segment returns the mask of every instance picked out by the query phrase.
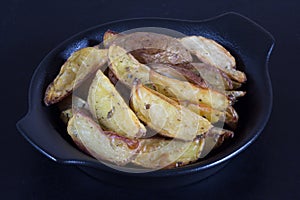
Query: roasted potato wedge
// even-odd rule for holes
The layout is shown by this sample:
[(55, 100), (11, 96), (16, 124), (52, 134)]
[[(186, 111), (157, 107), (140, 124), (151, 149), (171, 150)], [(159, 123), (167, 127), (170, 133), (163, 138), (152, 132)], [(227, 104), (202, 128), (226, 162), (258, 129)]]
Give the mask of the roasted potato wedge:
[(113, 85), (116, 85), (118, 83), (118, 79), (110, 69), (108, 68), (107, 76)]
[(111, 30), (108, 30), (104, 33), (103, 38), (103, 44), (105, 48), (109, 48), (109, 46), (111, 46), (114, 40), (118, 37), (122, 36), (122, 35), (116, 32)]
[(201, 153), (200, 158), (203, 158), (214, 149), (219, 147), (224, 141), (224, 140), (232, 138), (234, 135), (234, 133), (232, 131), (216, 127), (212, 127), (204, 136), (204, 146)]
[(237, 125), (239, 118), (238, 114), (235, 109), (231, 106), (229, 106), (226, 110), (226, 116), (225, 123), (229, 125), (230, 128), (235, 129)]
[(83, 108), (88, 110), (88, 105), (86, 101), (79, 97), (73, 94), (74, 95), (71, 95), (67, 97), (57, 104), (58, 107), (60, 111), (63, 111), (73, 107), (74, 108)]
[[(159, 63), (148, 64), (148, 66), (155, 71), (163, 75), (180, 80), (188, 81), (194, 84), (203, 88), (210, 88), (222, 92), (225, 90), (229, 90), (234, 89), (233, 82), (226, 74), (215, 67), (208, 65), (204, 63), (188, 63), (176, 65), (167, 64)], [(234, 86), (239, 87), (239, 83)]]
[(73, 115), (73, 109), (77, 110), (79, 109), (88, 110), (88, 106), (86, 101), (81, 98), (77, 96), (73, 95), (74, 96), (69, 96), (62, 101), (58, 103), (58, 107), (61, 111), (61, 113), (60, 117), (65, 124), (67, 124), (69, 120)]
[(130, 105), (138, 117), (140, 119), (150, 127), (162, 135), (183, 140), (190, 141), (209, 130), (212, 126), (208, 120), (198, 115), (186, 108), (180, 105), (175, 101), (155, 91), (145, 87), (142, 84), (138, 83), (133, 85), (130, 101)]
[(228, 98), (231, 102), (231, 106), (232, 105), (238, 100), (236, 99), (242, 97), (246, 95), (246, 92), (244, 91), (226, 91), (226, 94)]
[(179, 101), (180, 105), (181, 105), (187, 108), (197, 114), (207, 119), (213, 124), (219, 122), (224, 122), (226, 117), (226, 113), (222, 111), (217, 110), (210, 107), (205, 104), (201, 103), (195, 104), (188, 101)]
[(121, 35), (111, 31), (107, 31), (104, 35), (104, 46), (107, 48), (113, 45), (119, 46), (125, 49), (129, 52), (140, 62), (145, 64), (148, 63), (169, 63), (174, 64), (192, 62), (192, 57), (188, 50), (176, 39), (172, 37), (165, 35), (155, 33), (147, 32), (138, 32), (132, 33), (125, 35)]
[(229, 90), (233, 89), (233, 85), (232, 81), (224, 72), (213, 66), (209, 66), (208, 64), (202, 63), (192, 63), (192, 65), (195, 69), (200, 75), (204, 80), (208, 86), (208, 87), (222, 92), (225, 90)]
[(121, 48), (122, 47), (111, 45), (113, 46), (110, 46), (108, 55), (110, 63), (110, 68), (119, 81), (130, 87), (132, 87), (134, 81), (138, 79), (139, 80), (143, 83), (145, 83), (149, 82), (149, 76), (150, 68), (147, 66), (138, 62), (131, 54), (127, 53), (125, 49)]
[(179, 67), (174, 65), (158, 63), (151, 63), (153, 64), (148, 64), (149, 67), (155, 71), (161, 74), (170, 78), (171, 78), (184, 81), (188, 81), (200, 87), (204, 88), (208, 88), (208, 86), (205, 79), (204, 79), (198, 74), (188, 69), (182, 68), (184, 67)]
[(236, 126), (239, 118), (237, 113), (233, 107), (231, 106), (230, 106), (225, 110), (227, 111), (220, 111), (212, 108), (206, 105), (201, 103), (197, 104), (194, 104), (188, 101), (179, 101), (180, 105), (184, 106), (190, 110), (209, 120), (212, 124), (219, 122), (224, 122), (232, 128), (234, 129)]
[(111, 132), (104, 132), (98, 124), (92, 120), (92, 119), (82, 112), (75, 112), (73, 117), (69, 120), (67, 129), (68, 133), (72, 138), (77, 145), (83, 150), (87, 152), (97, 159), (101, 161), (105, 160), (119, 165), (124, 165), (130, 162), (135, 154), (139, 151), (139, 142), (136, 140), (134, 140), (123, 137)]
[(88, 95), (88, 102), (89, 108), (94, 117), (97, 119), (103, 128), (116, 132), (122, 136), (130, 138), (137, 138), (141, 137), (146, 134), (146, 130), (144, 126), (138, 119), (131, 109), (128, 106), (112, 84), (107, 77), (103, 74), (101, 70), (98, 70), (94, 79), (90, 87)]
[(78, 87), (89, 75), (93, 73), (107, 62), (107, 50), (90, 47), (86, 47), (77, 51), (72, 54), (62, 66), (59, 73), (52, 83), (48, 86), (45, 94), (44, 101), (47, 106), (56, 103), (60, 101), (70, 94), (74, 88)]
[(179, 158), (173, 163), (167, 167), (165, 168), (171, 168), (178, 167), (193, 163), (197, 161), (200, 157), (202, 153), (202, 151), (204, 147), (204, 142), (205, 142), (203, 138), (199, 139), (195, 139), (192, 143), (191, 141), (189, 146)]
[(137, 155), (131, 162), (135, 164), (147, 168), (156, 169), (177, 167), (189, 164), (198, 160), (201, 154), (202, 149), (204, 145), (203, 139), (197, 139), (191, 142), (186, 142), (178, 140), (173, 140), (162, 138), (148, 138), (146, 139), (141, 139), (140, 141), (141, 147), (141, 151)]
[(190, 51), (191, 53), (195, 55), (203, 62), (216, 67), (224, 72), (230, 77), (235, 80), (241, 83), (245, 82), (246, 80), (246, 75), (242, 72), (235, 69), (236, 63), (234, 58), (226, 49), (216, 42), (210, 39), (205, 38), (200, 36), (188, 36), (190, 37), (186, 37), (179, 39), (182, 45)]
[(150, 71), (150, 80), (156, 87), (157, 91), (165, 95), (165, 96), (174, 98), (180, 100), (187, 100), (194, 104), (203, 103), (215, 109), (221, 110), (225, 110), (228, 106), (229, 102), (226, 96), (219, 92), (212, 90), (199, 87), (188, 82), (169, 78), (153, 71)]
[(72, 108), (68, 108), (68, 109), (62, 111), (60, 117), (65, 124), (67, 124), (70, 119), (72, 118), (73, 114)]

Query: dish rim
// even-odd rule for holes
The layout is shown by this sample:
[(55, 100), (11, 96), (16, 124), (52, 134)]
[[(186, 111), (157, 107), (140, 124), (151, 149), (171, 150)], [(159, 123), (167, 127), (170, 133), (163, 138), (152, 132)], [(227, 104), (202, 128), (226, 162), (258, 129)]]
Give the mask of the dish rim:
[[(129, 174), (135, 176), (149, 176), (154, 177), (171, 176), (178, 175), (189, 174), (208, 169), (225, 162), (236, 156), (250, 146), (257, 138), (261, 133), (266, 125), (270, 117), (272, 109), (273, 101), (273, 97), (272, 86), (268, 67), (271, 53), (273, 49), (275, 44), (275, 40), (273, 36), (266, 30), (261, 26), (255, 22), (248, 18), (242, 15), (235, 12), (229, 12), (201, 20), (193, 20), (177, 19), (153, 17), (137, 18), (133, 18), (113, 21), (94, 26), (79, 32), (73, 35), (67, 39), (60, 43), (45, 56), (33, 73), (30, 83), (28, 95), (28, 110), (25, 116), (21, 120), (17, 122), (17, 128), (26, 140), (39, 151), (47, 157), (56, 162), (64, 164), (72, 164), (91, 167), (115, 173), (125, 174)], [(179, 168), (167, 169), (144, 173), (130, 173), (116, 170), (108, 167), (97, 160), (93, 161), (88, 160), (68, 159), (64, 159), (56, 157), (52, 155), (48, 151), (44, 149), (34, 142), (22, 127), (22, 123), (28, 119), (29, 119), (33, 112), (34, 113), (32, 97), (33, 95), (34, 82), (37, 77), (39, 69), (42, 67), (42, 63), (60, 47), (68, 43), (79, 36), (83, 34), (98, 28), (104, 26), (130, 21), (141, 20), (158, 20), (178, 22), (191, 23), (200, 23), (212, 21), (230, 15), (239, 17), (249, 22), (257, 28), (268, 36), (271, 42), (267, 55), (265, 58), (265, 74), (268, 79), (263, 82), (269, 84), (266, 86), (269, 90), (270, 94), (270, 100), (266, 115), (259, 128), (249, 141), (245, 143), (238, 145), (237, 149), (233, 149), (229, 154), (219, 159), (217, 158), (212, 159), (212, 161), (208, 163), (204, 162), (198, 162), (185, 166)]]

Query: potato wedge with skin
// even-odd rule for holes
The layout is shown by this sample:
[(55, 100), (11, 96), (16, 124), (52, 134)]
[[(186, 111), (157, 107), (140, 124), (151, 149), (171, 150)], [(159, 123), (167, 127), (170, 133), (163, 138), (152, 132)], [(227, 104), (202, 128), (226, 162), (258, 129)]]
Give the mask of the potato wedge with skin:
[(235, 69), (236, 63), (234, 57), (222, 46), (216, 42), (210, 39), (205, 38), (201, 36), (188, 36), (190, 37), (186, 37), (179, 39), (181, 43), (186, 48), (193, 54), (195, 55), (203, 62), (216, 67), (224, 72), (233, 79), (237, 81), (242, 83), (246, 81), (246, 75), (242, 72)]
[(190, 110), (209, 120), (212, 124), (219, 122), (224, 122), (232, 128), (235, 128), (238, 122), (238, 115), (234, 108), (231, 106), (230, 106), (225, 110), (227, 111), (220, 111), (212, 108), (204, 104), (198, 103), (200, 104), (195, 104), (191, 103), (188, 101), (179, 101), (180, 105), (184, 106)]
[(172, 37), (166, 35), (149, 32), (136, 32), (128, 34), (118, 34), (111, 31), (107, 31), (104, 35), (104, 46), (107, 48), (113, 45), (119, 46), (125, 49), (129, 52), (140, 62), (145, 64), (148, 63), (170, 63), (174, 64), (192, 62), (192, 57), (188, 50), (176, 39)]
[(87, 102), (81, 98), (77, 96), (73, 95), (74, 96), (69, 96), (62, 101), (58, 103), (58, 107), (61, 111), (61, 113), (60, 117), (66, 125), (71, 117), (72, 119), (73, 113), (74, 108), (76, 110), (80, 109), (83, 110), (89, 110), (88, 107)]
[[(205, 88), (210, 88), (222, 92), (226, 89), (226, 90), (230, 90), (234, 88), (233, 85), (233, 81), (223, 72), (215, 67), (208, 65), (204, 63), (188, 63), (176, 65), (157, 63), (147, 64), (150, 68), (159, 73), (170, 78), (174, 78), (179, 80), (188, 81), (200, 87)], [(240, 86), (236, 84), (235, 86)]]
[(204, 88), (208, 88), (208, 85), (206, 84), (206, 80), (205, 80), (199, 75), (188, 69), (187, 69), (173, 65), (168, 64), (156, 63), (151, 63), (153, 64), (148, 64), (149, 67), (160, 74), (168, 77), (171, 78), (184, 81), (188, 81), (200, 87)]
[(108, 68), (107, 76), (113, 85), (116, 85), (118, 83), (118, 79), (110, 69)]
[(200, 157), (204, 147), (204, 139), (202, 138), (200, 139), (195, 139), (179, 158), (175, 162), (165, 168), (170, 168), (179, 167), (196, 162)]
[(233, 138), (234, 134), (232, 131), (216, 127), (212, 127), (204, 136), (204, 145), (201, 153), (200, 158), (203, 158), (208, 154), (214, 149), (219, 147), (224, 141), (224, 140), (228, 139)]
[(101, 126), (105, 129), (110, 130), (116, 132), (122, 136), (130, 138), (138, 138), (143, 136), (146, 134), (146, 130), (144, 126), (138, 119), (131, 109), (128, 106), (112, 84), (107, 77), (103, 74), (101, 70), (98, 70), (94, 79), (90, 87), (88, 95), (88, 102), (89, 108), (94, 117), (98, 120)]
[(88, 106), (86, 101), (79, 97), (73, 94), (74, 95), (71, 95), (67, 97), (57, 104), (58, 107), (60, 111), (63, 111), (73, 107), (74, 108), (83, 108), (88, 110)]
[(226, 117), (226, 113), (225, 112), (214, 109), (202, 103), (195, 104), (188, 101), (179, 101), (180, 105), (181, 105), (187, 108), (197, 114), (207, 119), (213, 124), (217, 122), (224, 122)]
[(232, 105), (238, 100), (236, 99), (242, 97), (246, 95), (246, 92), (244, 91), (226, 91), (226, 94), (228, 98), (231, 102), (231, 106)]
[(48, 86), (45, 94), (44, 101), (47, 106), (56, 103), (60, 101), (70, 94), (74, 88), (78, 87), (87, 77), (98, 69), (102, 66), (107, 62), (107, 53), (108, 51), (104, 49), (100, 49), (92, 47), (87, 47), (77, 51), (72, 54), (62, 66), (59, 73), (52, 83)]
[(103, 44), (105, 48), (109, 48), (109, 46), (111, 46), (114, 40), (118, 37), (122, 36), (122, 35), (116, 32), (111, 30), (108, 30), (104, 33), (103, 38)]
[(67, 124), (69, 120), (73, 117), (73, 113), (72, 108), (68, 108), (68, 109), (62, 111), (60, 117), (65, 124)]
[(157, 91), (165, 95), (165, 96), (174, 98), (180, 100), (187, 100), (191, 102), (196, 104), (203, 103), (215, 109), (221, 110), (225, 110), (228, 106), (229, 102), (226, 96), (216, 91), (199, 87), (188, 82), (169, 78), (165, 76), (159, 74), (151, 70), (150, 75), (150, 80), (156, 87)]
[(154, 169), (169, 168), (177, 167), (185, 165), (197, 161), (200, 156), (203, 146), (202, 139), (197, 139), (191, 142), (187, 142), (178, 140), (173, 140), (162, 138), (149, 138), (140, 140), (141, 146), (141, 151), (137, 155), (131, 162), (135, 164), (142, 167)]
[(150, 68), (147, 66), (138, 62), (131, 54), (127, 53), (125, 49), (121, 48), (122, 47), (112, 45), (109, 49), (108, 54), (110, 65), (109, 67), (114, 74), (119, 80), (120, 81), (126, 85), (131, 88), (132, 86), (134, 81), (139, 80), (143, 83), (145, 83), (149, 82), (149, 76)]
[(191, 64), (199, 74), (205, 81), (209, 88), (217, 90), (221, 92), (224, 92), (225, 88), (227, 90), (229, 90), (233, 89), (233, 85), (232, 81), (224, 72), (213, 66), (209, 66), (208, 64), (202, 63), (193, 63)]
[(187, 141), (190, 141), (209, 130), (212, 126), (208, 120), (198, 115), (186, 108), (180, 105), (175, 101), (155, 91), (145, 87), (142, 84), (138, 83), (133, 86), (130, 101), (130, 105), (133, 110), (139, 118), (151, 128), (158, 132), (162, 135)]
[(89, 117), (81, 112), (75, 112), (73, 117), (69, 121), (67, 130), (69, 134), (77, 145), (82, 149), (90, 154), (97, 159), (101, 161), (105, 160), (114, 163), (118, 165), (124, 165), (130, 162), (135, 154), (139, 151), (139, 142), (136, 140), (134, 140), (123, 137), (111, 132), (104, 132), (99, 125), (95, 122)]
[(235, 109), (231, 106), (229, 106), (226, 110), (226, 116), (225, 123), (229, 125), (229, 127), (232, 127), (230, 128), (235, 129), (237, 125), (239, 118), (238, 114)]

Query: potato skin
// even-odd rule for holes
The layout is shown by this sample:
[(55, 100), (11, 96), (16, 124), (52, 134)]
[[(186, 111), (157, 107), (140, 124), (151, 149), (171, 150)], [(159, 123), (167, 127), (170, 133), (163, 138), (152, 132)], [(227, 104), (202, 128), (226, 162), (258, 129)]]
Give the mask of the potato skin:
[(172, 64), (187, 63), (192, 61), (192, 56), (182, 44), (176, 39), (172, 37), (166, 35), (149, 32), (137, 32), (124, 35), (125, 34), (117, 34), (116, 32), (108, 31), (104, 35), (104, 46), (107, 48), (113, 45), (119, 46), (125, 49), (129, 52), (140, 62), (144, 64), (151, 63), (170, 63)]
[(224, 122), (226, 117), (226, 113), (225, 112), (214, 109), (207, 105), (202, 103), (195, 104), (188, 101), (179, 101), (180, 105), (181, 105), (187, 108), (197, 114), (207, 119), (213, 124), (219, 122)]
[(228, 139), (233, 138), (234, 134), (232, 131), (216, 127), (214, 127), (209, 130), (209, 131), (205, 133), (204, 138), (204, 145), (201, 153), (200, 158), (203, 158), (212, 151), (212, 150), (217, 148), (222, 145), (223, 142)]
[(115, 133), (111, 132), (104, 132), (98, 124), (85, 114), (83, 112), (77, 111), (69, 121), (67, 129), (68, 133), (79, 148), (88, 153), (97, 159), (101, 161), (108, 161), (116, 164), (121, 166), (126, 164), (130, 162), (139, 150), (140, 146), (138, 141), (127, 138), (120, 136)]
[(98, 70), (94, 79), (90, 87), (88, 95), (88, 102), (89, 108), (94, 117), (96, 118), (103, 128), (116, 132), (122, 136), (130, 138), (138, 138), (143, 136), (146, 134), (146, 130), (144, 126), (138, 119), (131, 109), (128, 106), (115, 88), (106, 76), (102, 72), (101, 70)]
[(177, 140), (173, 140), (162, 138), (155, 138), (140, 139), (141, 151), (137, 155), (131, 162), (136, 165), (151, 169), (172, 168), (186, 165), (196, 161), (199, 159), (204, 144), (202, 139), (197, 139), (194, 141), (188, 142)]
[(70, 94), (74, 88), (78, 87), (89, 75), (93, 73), (107, 62), (107, 50), (91, 47), (87, 47), (77, 51), (72, 54), (62, 66), (59, 73), (56, 77), (52, 83), (50, 83), (46, 90), (44, 99), (44, 103), (48, 106), (56, 103), (60, 101)]
[(140, 119), (150, 127), (156, 131), (160, 134), (168, 137), (175, 138), (187, 141), (191, 141), (198, 136), (202, 135), (212, 127), (212, 126), (208, 120), (180, 105), (175, 101), (155, 91), (145, 87), (141, 84), (137, 82), (132, 89), (130, 101), (130, 105), (138, 117)]
[(182, 45), (186, 48), (193, 54), (195, 55), (203, 62), (216, 67), (224, 72), (230, 77), (235, 80), (241, 83), (245, 82), (246, 80), (246, 75), (242, 72), (235, 69), (236, 65), (236, 63), (234, 57), (222, 46), (213, 40), (200, 36), (190, 36), (179, 39)]
[(199, 87), (186, 81), (182, 81), (174, 79), (169, 78), (159, 74), (151, 70), (150, 75), (150, 80), (155, 86), (158, 92), (163, 94), (168, 97), (174, 98), (180, 100), (185, 100), (189, 101), (194, 104), (203, 103), (215, 109), (220, 110), (224, 110), (228, 107), (229, 103), (227, 97), (223, 94), (219, 92), (209, 89)]

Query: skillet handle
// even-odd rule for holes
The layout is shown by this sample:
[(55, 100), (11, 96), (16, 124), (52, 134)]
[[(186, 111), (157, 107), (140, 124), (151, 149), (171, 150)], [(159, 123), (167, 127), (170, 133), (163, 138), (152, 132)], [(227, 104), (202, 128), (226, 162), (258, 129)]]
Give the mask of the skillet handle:
[(17, 122), (16, 126), (19, 131), (27, 141), (31, 144), (40, 152), (56, 162), (68, 164), (76, 164), (80, 163), (80, 160), (89, 160), (90, 158), (84, 154), (80, 152), (70, 145), (66, 140), (62, 139), (62, 136), (57, 133), (59, 132), (55, 129), (53, 127), (47, 118), (42, 116), (38, 116), (33, 112), (28, 112), (21, 120)]

